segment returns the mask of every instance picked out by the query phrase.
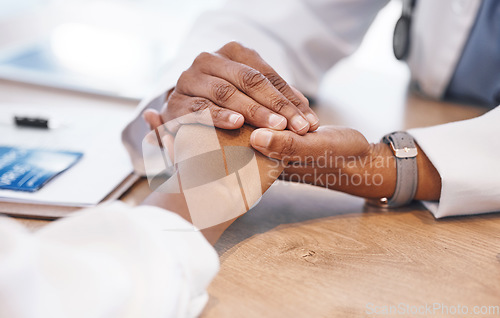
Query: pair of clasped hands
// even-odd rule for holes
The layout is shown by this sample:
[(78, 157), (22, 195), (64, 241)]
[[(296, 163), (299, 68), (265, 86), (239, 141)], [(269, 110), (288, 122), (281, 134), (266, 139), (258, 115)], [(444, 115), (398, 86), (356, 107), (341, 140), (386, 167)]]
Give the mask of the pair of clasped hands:
[[(250, 142), (252, 147), (266, 156), (288, 162), (283, 173), (283, 179), (325, 186), (329, 188), (368, 198), (390, 197), (394, 191), (396, 179), (396, 171), (391, 150), (384, 143), (370, 144), (360, 132), (347, 128), (335, 126), (320, 126), (319, 119), (302, 93), (285, 82), (276, 71), (261, 58), (258, 53), (235, 42), (230, 42), (214, 53), (202, 53), (194, 61), (190, 68), (182, 73), (175, 87), (170, 91), (164, 108), (159, 112), (149, 109), (144, 112), (143, 117), (153, 129), (167, 122), (175, 124), (168, 127), (171, 133), (175, 133), (181, 125), (195, 123), (203, 118), (202, 114), (209, 112), (216, 127), (229, 130), (241, 128), (245, 123), (258, 128), (252, 132)], [(329, 182), (328, 177), (344, 175), (344, 182)], [(315, 160), (328, 162), (328, 164), (315, 164)], [(334, 157), (344, 160), (330, 160)], [(352, 182), (348, 181), (349, 176), (353, 177)]]

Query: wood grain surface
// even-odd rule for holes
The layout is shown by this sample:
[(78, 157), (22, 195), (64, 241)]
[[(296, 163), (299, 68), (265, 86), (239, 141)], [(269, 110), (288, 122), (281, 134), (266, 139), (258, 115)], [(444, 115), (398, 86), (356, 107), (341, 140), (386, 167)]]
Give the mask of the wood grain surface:
[[(477, 305), (500, 305), (500, 215), (496, 214), (435, 220), (430, 213), (417, 204), (408, 208), (395, 211), (383, 211), (365, 206), (363, 200), (339, 193), (305, 185), (280, 182), (268, 191), (259, 205), (238, 220), (229, 228), (216, 246), (221, 256), (221, 270), (209, 289), (211, 299), (202, 317), (233, 317), (237, 312), (239, 317), (362, 317), (367, 315), (370, 304), (378, 306), (397, 306), (402, 303), (411, 306), (438, 303), (473, 307)], [(436, 317), (448, 316), (440, 312)]]

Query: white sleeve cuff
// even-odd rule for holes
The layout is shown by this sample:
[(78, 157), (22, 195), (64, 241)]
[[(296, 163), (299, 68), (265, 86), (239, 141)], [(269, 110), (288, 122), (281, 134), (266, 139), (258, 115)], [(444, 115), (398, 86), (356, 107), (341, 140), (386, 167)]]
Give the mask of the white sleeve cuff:
[(415, 139), (440, 174), (442, 183), (441, 196), (438, 203), (425, 203), (437, 219), (448, 216), (475, 214), (500, 211), (500, 170), (497, 166), (500, 162), (500, 145), (498, 141), (500, 134), (500, 106), (484, 115), (473, 119), (426, 128), (412, 129), (408, 131)]

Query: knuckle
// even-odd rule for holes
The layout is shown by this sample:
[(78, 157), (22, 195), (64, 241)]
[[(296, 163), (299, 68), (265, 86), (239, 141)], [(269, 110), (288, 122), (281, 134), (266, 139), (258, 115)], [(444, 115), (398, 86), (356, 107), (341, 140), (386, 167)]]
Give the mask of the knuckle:
[(278, 75), (274, 73), (270, 73), (265, 75), (265, 77), (270, 81), (273, 86), (281, 92), (287, 87), (287, 83)]
[(259, 54), (254, 50), (247, 47), (240, 43), (235, 41), (231, 41), (223, 46), (220, 50), (217, 51), (217, 53), (221, 54), (231, 59), (236, 57), (245, 58), (254, 57), (258, 57), (260, 58)]
[(219, 107), (212, 107), (210, 112), (213, 120), (215, 120), (220, 119), (220, 118), (222, 114), (222, 109)]
[(238, 49), (243, 47), (239, 42), (235, 41), (231, 41), (229, 42), (224, 46), (230, 49)]
[(249, 104), (247, 107), (247, 118), (252, 119), (254, 119), (258, 110), (260, 107), (259, 105), (253, 104)]
[(191, 109), (190, 110), (194, 113), (202, 112), (203, 111), (209, 108), (211, 103), (207, 100), (202, 98), (198, 98), (194, 100), (194, 102), (190, 105)]
[(240, 76), (242, 83), (243, 88), (246, 89), (255, 89), (261, 87), (267, 80), (259, 71), (252, 69), (248, 69), (250, 70), (245, 70), (241, 72)]
[(231, 41), (224, 45), (219, 51), (219, 52), (226, 53), (232, 53), (240, 51), (243, 47), (240, 43), (235, 41)]
[[(293, 105), (297, 107), (300, 106), (303, 102), (298, 98), (294, 96), (291, 97), (287, 99), (293, 104)], [(307, 104), (304, 106), (308, 107), (309, 105)]]
[(182, 95), (178, 93), (177, 89), (171, 93), (166, 101), (164, 106), (163, 109), (165, 109), (167, 112), (171, 106), (172, 104), (173, 106), (171, 107), (176, 108), (181, 102), (181, 97)]
[(247, 56), (256, 57), (260, 59), (261, 59), (261, 58), (258, 52), (254, 49), (242, 46), (243, 49)]
[(207, 62), (212, 56), (212, 54), (207, 52), (202, 52), (196, 57), (193, 64), (202, 64)]
[(174, 114), (178, 114), (185, 113), (186, 109), (186, 104), (182, 94), (177, 93), (179, 92), (174, 91), (169, 97), (164, 106), (163, 105), (162, 113), (173, 115)]
[(213, 96), (217, 103), (223, 103), (227, 102), (236, 91), (236, 90), (232, 85), (224, 83), (217, 83), (212, 86), (212, 92)]
[(295, 142), (293, 137), (289, 135), (283, 137), (281, 142), (280, 155), (283, 156), (291, 156), (295, 155), (296, 151), (296, 149)]
[(277, 74), (273, 73), (269, 73), (265, 74), (266, 77), (276, 89), (285, 95), (291, 103), (297, 107), (304, 103), (307, 108), (309, 105), (309, 101), (308, 103), (307, 99), (304, 100), (291, 92), (290, 91), (289, 87), (286, 81)]
[(288, 106), (289, 101), (283, 98), (273, 98), (271, 104), (272, 109), (274, 112), (281, 113), (284, 108)]
[(177, 81), (175, 88), (176, 91), (183, 91), (185, 84), (189, 83), (190, 73), (187, 69), (186, 71), (183, 71)]
[(189, 72), (190, 71), (186, 70), (182, 72), (179, 78), (178, 82), (188, 78), (189, 76)]

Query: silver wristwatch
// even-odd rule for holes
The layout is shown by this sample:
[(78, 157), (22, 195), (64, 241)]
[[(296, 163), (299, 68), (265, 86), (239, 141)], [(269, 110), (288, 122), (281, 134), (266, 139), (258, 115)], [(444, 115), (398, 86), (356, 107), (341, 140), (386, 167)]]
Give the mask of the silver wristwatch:
[(413, 201), (417, 189), (418, 181), (417, 155), (418, 153), (413, 137), (405, 132), (399, 131), (385, 135), (382, 139), (383, 143), (390, 145), (396, 159), (397, 176), (395, 192), (391, 198), (382, 198), (378, 200), (377, 205), (384, 207), (391, 208), (400, 207), (408, 204)]

